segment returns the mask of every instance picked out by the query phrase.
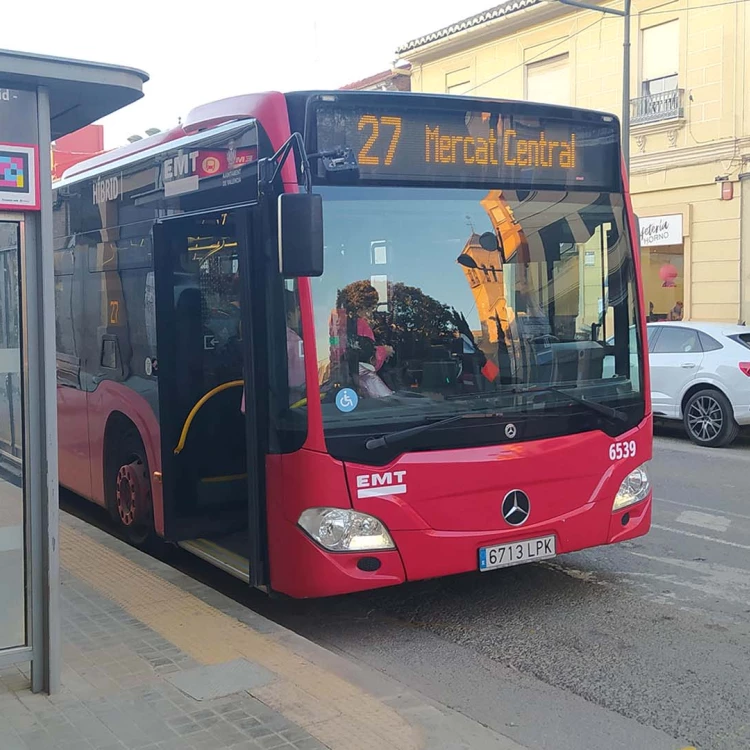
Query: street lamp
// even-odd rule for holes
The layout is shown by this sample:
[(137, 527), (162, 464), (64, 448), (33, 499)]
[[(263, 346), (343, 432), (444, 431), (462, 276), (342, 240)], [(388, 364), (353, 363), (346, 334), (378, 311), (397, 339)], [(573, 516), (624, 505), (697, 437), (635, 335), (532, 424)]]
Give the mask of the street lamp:
[(629, 174), (630, 130), (630, 58), (631, 0), (624, 0), (622, 10), (590, 4), (577, 0), (556, 0), (562, 4), (574, 7), (622, 17), (624, 22), (623, 59), (623, 91), (621, 124), (622, 132), (622, 148), (627, 173)]

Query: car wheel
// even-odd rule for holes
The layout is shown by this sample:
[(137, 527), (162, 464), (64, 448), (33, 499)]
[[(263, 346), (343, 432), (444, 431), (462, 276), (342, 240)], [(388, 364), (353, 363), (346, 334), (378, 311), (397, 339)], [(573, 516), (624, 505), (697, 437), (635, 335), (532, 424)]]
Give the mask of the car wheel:
[(683, 421), (688, 435), (695, 444), (707, 447), (724, 447), (732, 443), (738, 435), (739, 428), (734, 419), (733, 412), (730, 402), (722, 392), (714, 389), (704, 389), (693, 394), (685, 405)]

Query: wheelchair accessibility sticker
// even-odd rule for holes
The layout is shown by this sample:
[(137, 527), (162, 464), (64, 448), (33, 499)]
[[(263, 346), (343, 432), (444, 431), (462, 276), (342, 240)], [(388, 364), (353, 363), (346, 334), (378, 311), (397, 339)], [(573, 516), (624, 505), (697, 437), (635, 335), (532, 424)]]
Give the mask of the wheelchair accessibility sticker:
[(337, 393), (335, 401), (337, 408), (342, 412), (348, 413), (354, 410), (358, 403), (358, 394), (352, 389), (348, 388), (344, 388)]

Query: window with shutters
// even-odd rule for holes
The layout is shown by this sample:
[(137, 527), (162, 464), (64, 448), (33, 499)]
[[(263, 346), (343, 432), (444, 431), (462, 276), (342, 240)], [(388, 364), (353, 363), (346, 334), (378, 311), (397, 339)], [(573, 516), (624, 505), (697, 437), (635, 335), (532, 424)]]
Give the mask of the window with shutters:
[(641, 35), (641, 86), (640, 97), (634, 100), (632, 105), (631, 118), (633, 124), (654, 122), (683, 116), (683, 93), (678, 84), (679, 58), (679, 22), (675, 20), (642, 30)]
[(530, 101), (550, 104), (565, 105), (570, 105), (570, 81), (569, 58), (567, 53), (537, 62), (526, 64), (526, 99)]
[(679, 50), (678, 21), (675, 20), (642, 30), (642, 96), (649, 96), (675, 90), (678, 86)]

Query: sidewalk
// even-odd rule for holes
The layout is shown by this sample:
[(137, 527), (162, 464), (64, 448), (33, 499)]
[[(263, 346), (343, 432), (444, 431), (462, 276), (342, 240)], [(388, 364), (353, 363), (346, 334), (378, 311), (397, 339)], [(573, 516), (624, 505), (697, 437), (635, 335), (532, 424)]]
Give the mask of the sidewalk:
[(524, 750), (520, 745), (364, 666), (346, 660), (273, 623), (190, 578), (69, 515), (61, 513), (61, 533), (63, 658), (62, 689), (51, 697), (29, 693), (27, 671), (0, 670), (0, 746), (1, 750), (268, 750), (279, 749), (318, 750)]

